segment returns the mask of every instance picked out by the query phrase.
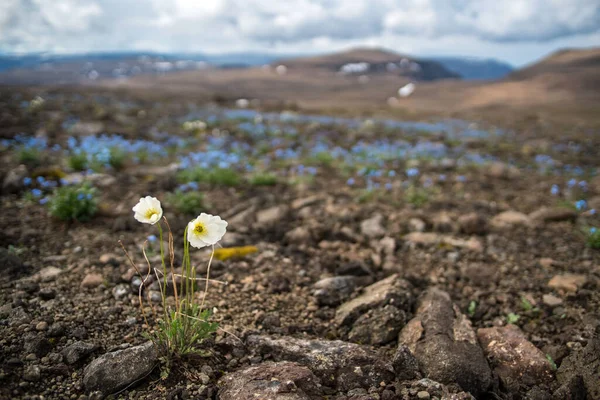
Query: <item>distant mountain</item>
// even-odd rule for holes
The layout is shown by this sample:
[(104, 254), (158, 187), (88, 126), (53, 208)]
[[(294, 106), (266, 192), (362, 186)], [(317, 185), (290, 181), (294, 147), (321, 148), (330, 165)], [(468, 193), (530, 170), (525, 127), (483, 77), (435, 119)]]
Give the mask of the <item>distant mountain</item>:
[(456, 73), (450, 71), (439, 62), (402, 55), (384, 49), (368, 48), (357, 48), (346, 51), (324, 55), (277, 60), (273, 65), (284, 65), (291, 70), (305, 70), (309, 69), (330, 71), (350, 75), (360, 75), (387, 74), (407, 77), (414, 80), (427, 81), (461, 77)]
[(456, 73), (466, 80), (491, 80), (502, 79), (514, 71), (514, 67), (507, 63), (492, 59), (485, 59), (466, 57), (434, 57), (430, 60), (436, 61), (452, 72)]

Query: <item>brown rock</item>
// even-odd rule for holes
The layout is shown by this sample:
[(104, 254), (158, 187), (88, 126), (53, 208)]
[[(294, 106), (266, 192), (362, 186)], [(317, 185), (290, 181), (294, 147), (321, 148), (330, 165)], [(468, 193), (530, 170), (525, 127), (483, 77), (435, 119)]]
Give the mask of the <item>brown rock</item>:
[(381, 237), (385, 235), (386, 231), (382, 224), (383, 220), (383, 216), (380, 214), (375, 214), (370, 218), (362, 221), (360, 225), (361, 233), (368, 238), (377, 238)]
[(487, 232), (487, 220), (480, 215), (476, 213), (470, 213), (459, 217), (458, 222), (461, 232), (469, 235), (473, 234), (482, 235)]
[(438, 232), (454, 232), (454, 224), (452, 218), (446, 213), (441, 213), (434, 216), (432, 220), (433, 229)]
[(544, 294), (542, 298), (542, 300), (545, 305), (549, 307), (556, 307), (563, 304), (563, 300), (562, 299), (551, 294)]
[(84, 278), (82, 282), (81, 283), (81, 287), (86, 288), (94, 288), (99, 286), (103, 283), (104, 279), (102, 275), (98, 273), (88, 273)]
[(577, 274), (566, 274), (562, 275), (557, 275), (552, 278), (548, 283), (549, 287), (556, 290), (560, 292), (577, 292), (577, 290), (587, 282), (586, 276)]
[(499, 230), (508, 229), (518, 226), (525, 226), (530, 224), (530, 220), (528, 216), (522, 213), (515, 211), (506, 211), (494, 216), (490, 222), (491, 227)]
[(246, 344), (253, 352), (271, 357), (276, 361), (291, 361), (309, 367), (316, 376), (320, 378), (322, 384), (344, 391), (360, 388), (368, 389), (373, 386), (379, 386), (381, 382), (388, 383), (392, 382), (395, 376), (393, 366), (378, 355), (374, 350), (369, 347), (337, 340), (333, 341), (321, 340), (308, 340), (285, 337), (275, 339), (264, 336), (254, 335), (248, 337)]
[(353, 323), (359, 316), (369, 310), (390, 304), (404, 311), (410, 311), (414, 300), (411, 292), (412, 286), (410, 283), (400, 278), (399, 274), (394, 274), (365, 288), (361, 295), (343, 304), (336, 310), (335, 321), (338, 326), (349, 325)]
[(309, 229), (304, 226), (298, 226), (285, 234), (285, 238), (288, 242), (298, 244), (306, 243), (311, 239), (311, 235)]
[(258, 399), (281, 400), (314, 400), (321, 399), (323, 395), (319, 379), (307, 368), (294, 362), (280, 362), (278, 363), (266, 363), (248, 367), (225, 375), (219, 382), (220, 387), (219, 398), (223, 400), (254, 400)]
[(427, 246), (437, 244), (441, 241), (441, 235), (434, 233), (413, 232), (404, 236), (403, 239), (413, 245), (420, 245)]
[(317, 195), (313, 195), (308, 197), (296, 199), (291, 204), (291, 208), (295, 210), (296, 210), (315, 204), (324, 200), (322, 196)]
[(545, 223), (567, 221), (574, 221), (577, 219), (578, 213), (574, 210), (564, 207), (555, 207), (551, 208), (543, 207), (538, 210), (530, 214), (529, 217), (533, 223)]
[(523, 333), (517, 326), (510, 324), (504, 327), (481, 328), (477, 331), (477, 335), (487, 357), (490, 361), (494, 370), (508, 387), (518, 391), (520, 385), (532, 386), (537, 384), (550, 382), (553, 378), (552, 367), (542, 351), (529, 342)]
[(469, 321), (452, 302), (448, 293), (435, 288), (426, 291), (420, 300), (415, 317), (405, 327), (399, 335), (399, 345), (405, 345), (413, 353), (426, 377), (444, 384), (458, 384), (463, 390), (468, 391), (474, 396), (479, 396), (486, 392), (492, 383), (491, 372)]
[(489, 167), (487, 174), (488, 176), (501, 179), (508, 179), (506, 180), (517, 178), (520, 174), (519, 169), (511, 165), (505, 163), (499, 162), (493, 162)]
[(256, 216), (256, 222), (258, 226), (264, 227), (272, 225), (281, 220), (286, 214), (288, 210), (288, 206), (281, 205), (280, 206), (276, 206), (268, 208), (264, 210), (259, 211)]

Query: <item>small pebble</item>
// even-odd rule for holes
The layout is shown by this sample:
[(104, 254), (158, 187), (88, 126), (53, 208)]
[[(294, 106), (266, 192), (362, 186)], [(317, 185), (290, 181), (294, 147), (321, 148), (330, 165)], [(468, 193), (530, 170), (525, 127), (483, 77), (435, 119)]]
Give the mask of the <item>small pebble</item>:
[(39, 331), (46, 331), (48, 328), (48, 323), (45, 321), (40, 321), (36, 326), (36, 330)]
[(417, 398), (422, 400), (426, 400), (430, 399), (430, 394), (426, 391), (419, 391), (417, 394)]

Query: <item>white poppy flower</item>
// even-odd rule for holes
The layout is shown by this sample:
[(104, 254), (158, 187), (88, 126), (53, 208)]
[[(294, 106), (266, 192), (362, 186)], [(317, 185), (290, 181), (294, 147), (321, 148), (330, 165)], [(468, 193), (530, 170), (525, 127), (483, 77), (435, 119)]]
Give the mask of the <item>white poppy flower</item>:
[(193, 247), (200, 248), (216, 244), (223, 236), (225, 234), (228, 223), (219, 217), (204, 213), (201, 213), (197, 218), (189, 222), (187, 230), (187, 238), (189, 242)]
[(142, 223), (152, 224), (153, 225), (161, 219), (163, 212), (160, 201), (154, 197), (148, 196), (140, 199), (138, 203), (133, 207), (134, 214), (134, 218), (138, 221)]

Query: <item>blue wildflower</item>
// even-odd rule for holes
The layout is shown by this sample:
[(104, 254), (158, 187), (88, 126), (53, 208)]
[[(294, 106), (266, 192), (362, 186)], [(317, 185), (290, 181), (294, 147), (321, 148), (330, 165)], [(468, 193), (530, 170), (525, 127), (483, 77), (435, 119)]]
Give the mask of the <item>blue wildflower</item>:
[(551, 188), (551, 194), (556, 196), (557, 195), (558, 195), (560, 190), (559, 189), (558, 185), (554, 184), (553, 184)]
[(587, 208), (587, 202), (584, 200), (579, 200), (575, 202), (575, 207), (576, 205), (577, 210), (582, 210), (586, 208)]
[(30, 177), (26, 177), (23, 179), (23, 183), (25, 186), (29, 186), (31, 184), (32, 180)]
[(44, 184), (45, 180), (46, 179), (42, 176), (38, 176), (36, 180), (39, 184)]
[(387, 190), (391, 190), (392, 188), (392, 184), (389, 182), (388, 181), (385, 185), (385, 189)]
[(595, 227), (591, 227), (590, 230), (590, 234), (595, 234), (597, 232), (597, 228)]
[(577, 184), (577, 180), (573, 178), (571, 179), (567, 182), (567, 185), (571, 188), (575, 186)]
[(355, 184), (355, 179), (351, 177), (351, 178), (348, 179), (346, 183), (347, 183), (347, 185), (351, 186)]
[(31, 192), (34, 197), (40, 197), (42, 195), (42, 191), (40, 189), (34, 188)]
[(149, 235), (147, 238), (148, 241), (151, 242), (151, 243), (156, 241), (157, 239), (158, 238), (154, 235)]
[(49, 201), (48, 197), (45, 197), (39, 200), (39, 204), (44, 205)]
[(89, 193), (86, 195), (86, 199), (89, 200), (91, 200), (93, 196), (91, 195), (93, 194)]
[(77, 200), (81, 200), (80, 201), (85, 199), (85, 194), (83, 193), (79, 193), (77, 196)]
[(419, 169), (417, 168), (410, 168), (406, 170), (406, 175), (409, 177), (414, 177), (419, 175)]

